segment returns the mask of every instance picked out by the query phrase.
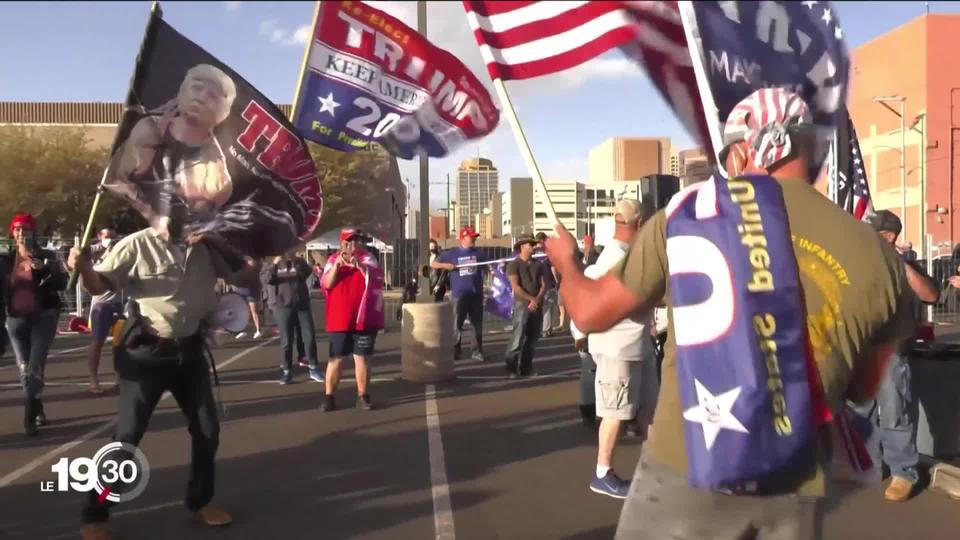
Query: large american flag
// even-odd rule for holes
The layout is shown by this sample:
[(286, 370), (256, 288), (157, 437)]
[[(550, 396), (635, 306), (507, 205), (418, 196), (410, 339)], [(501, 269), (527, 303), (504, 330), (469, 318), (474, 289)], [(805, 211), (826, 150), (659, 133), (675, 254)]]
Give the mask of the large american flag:
[(839, 205), (859, 219), (865, 219), (874, 213), (867, 178), (865, 174), (864, 164), (858, 140), (852, 120), (848, 113), (846, 124), (840, 126), (837, 131), (836, 148), (836, 178), (835, 182), (836, 200)]
[(513, 1), (463, 0), (468, 19), (492, 80), (522, 80), (550, 74), (578, 66), (616, 47), (643, 67), (684, 124), (709, 150), (710, 139), (677, 1), (621, 1), (593, 2)]

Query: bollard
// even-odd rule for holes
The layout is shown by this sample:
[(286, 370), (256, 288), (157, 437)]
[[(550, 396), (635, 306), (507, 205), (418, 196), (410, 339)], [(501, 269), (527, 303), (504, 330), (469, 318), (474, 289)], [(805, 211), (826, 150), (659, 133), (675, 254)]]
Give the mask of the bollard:
[(454, 370), (454, 356), (455, 335), (453, 326), (449, 322), (454, 318), (453, 305), (449, 302), (440, 303), (404, 303), (401, 327), (401, 377), (406, 381), (422, 383), (434, 383), (453, 379), (455, 375)]

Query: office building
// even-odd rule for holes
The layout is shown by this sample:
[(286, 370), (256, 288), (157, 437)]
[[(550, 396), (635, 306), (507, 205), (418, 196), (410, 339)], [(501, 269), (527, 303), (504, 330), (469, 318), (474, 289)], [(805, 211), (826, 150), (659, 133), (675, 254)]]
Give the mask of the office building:
[(620, 137), (614, 137), (591, 149), (589, 153), (589, 184), (594, 185), (602, 185), (627, 181), (636, 181), (651, 174), (672, 174), (679, 169), (679, 156), (674, 153), (670, 138)]
[[(558, 220), (579, 240), (586, 231), (586, 188), (584, 183), (574, 180), (551, 180), (545, 182), (549, 198), (553, 205)], [(549, 219), (546, 207), (546, 201), (540, 191), (534, 189), (534, 234), (542, 232), (552, 235), (554, 234), (554, 223)]]
[(680, 151), (678, 155), (679, 167), (679, 174), (674, 175), (680, 177), (680, 182), (681, 188), (708, 179), (712, 173), (713, 168), (710, 164), (709, 159), (704, 150), (700, 148), (691, 149)]
[[(943, 244), (947, 253), (960, 239), (960, 221), (956, 216), (960, 191), (955, 186), (960, 179), (960, 160), (956, 159), (960, 104), (960, 70), (956, 69), (955, 50), (956, 36), (960, 34), (960, 15), (931, 14), (919, 17), (852, 50), (851, 86), (848, 106), (859, 139), (864, 168), (875, 209), (888, 209), (900, 216), (904, 227), (900, 240), (911, 242), (922, 258), (923, 238), (931, 234), (934, 245)], [(901, 105), (903, 112), (903, 128), (901, 132)], [(905, 163), (901, 169), (901, 149)]]
[(456, 191), (456, 196), (458, 220), (458, 227), (470, 225), (475, 229), (480, 225), (476, 221), (476, 216), (486, 208), (491, 198), (498, 190), (498, 172), (491, 160), (479, 157), (463, 161), (457, 170)]
[(508, 190), (501, 195), (501, 235), (513, 238), (525, 233), (533, 234), (533, 186), (531, 178), (510, 178)]
[(420, 238), (418, 234), (420, 227), (419, 221), (420, 211), (410, 208), (407, 211), (404, 221), (404, 230), (405, 238), (410, 239)]
[(430, 238), (438, 241), (445, 240), (450, 237), (447, 217), (445, 212), (439, 212), (430, 216)]

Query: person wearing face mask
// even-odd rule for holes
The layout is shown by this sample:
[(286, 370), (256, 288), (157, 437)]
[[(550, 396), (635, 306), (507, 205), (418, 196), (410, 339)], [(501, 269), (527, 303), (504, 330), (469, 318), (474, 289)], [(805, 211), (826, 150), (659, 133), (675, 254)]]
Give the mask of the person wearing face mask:
[[(101, 356), (104, 344), (114, 324), (120, 317), (122, 313), (122, 292), (108, 291), (104, 294), (92, 297), (90, 312), (90, 322), (92, 341), (88, 361), (90, 384), (89, 389), (92, 395), (102, 395), (104, 390), (100, 387), (98, 374)], [(98, 244), (91, 251), (91, 255), (96, 265), (104, 260), (114, 246), (117, 239), (117, 232), (111, 227), (105, 227), (98, 232)]]
[(68, 276), (54, 253), (39, 247), (35, 236), (37, 225), (33, 216), (29, 214), (17, 214), (10, 223), (10, 233), (14, 241), (9, 252), (0, 256), (0, 289), (6, 311), (5, 327), (15, 355), (25, 396), (24, 417), (24, 429), (27, 436), (37, 436), (39, 426), (45, 425), (47, 421), (41, 397), (44, 386), (44, 374), (48, 351), (55, 337), (60, 313), (63, 305), (60, 293), (66, 287)]
[(281, 384), (291, 384), (293, 380), (292, 372), (293, 346), (295, 341), (305, 354), (310, 378), (317, 382), (323, 382), (323, 375), (319, 369), (315, 329), (307, 280), (311, 275), (310, 265), (294, 251), (290, 251), (286, 255), (275, 257), (271, 264), (265, 266), (262, 275), (263, 284), (267, 294), (268, 304), (280, 329), (282, 356)]
[(439, 259), (442, 253), (436, 240), (431, 239), (429, 243), (430, 258), (429, 263), (431, 264), (430, 273), (430, 289), (434, 297), (434, 301), (438, 303), (443, 301), (449, 284), (449, 274), (447, 270), (434, 267), (433, 263)]
[[(211, 387), (209, 358), (205, 350), (205, 328), (219, 301), (216, 291), (217, 280), (222, 279), (231, 284), (243, 284), (259, 278), (259, 268), (255, 261), (238, 255), (221, 237), (214, 235), (189, 235), (183, 238), (183, 214), (175, 212), (164, 220), (166, 228), (150, 227), (129, 235), (115, 244), (101, 263), (94, 266), (89, 249), (72, 248), (67, 265), (78, 270), (82, 286), (92, 295), (123, 291), (128, 298), (126, 318), (113, 346), (119, 390), (118, 409), (114, 441), (138, 445), (146, 431), (153, 412), (165, 392), (169, 391), (176, 400), (186, 419), (191, 440), (191, 465), (185, 505), (197, 521), (212, 527), (232, 523), (232, 515), (211, 504), (215, 491), (215, 458), (219, 443), (219, 418)], [(102, 540), (110, 537), (109, 510), (113, 503), (100, 500), (92, 490), (84, 499), (81, 534), (84, 540)], [(115, 491), (123, 486), (106, 486)]]

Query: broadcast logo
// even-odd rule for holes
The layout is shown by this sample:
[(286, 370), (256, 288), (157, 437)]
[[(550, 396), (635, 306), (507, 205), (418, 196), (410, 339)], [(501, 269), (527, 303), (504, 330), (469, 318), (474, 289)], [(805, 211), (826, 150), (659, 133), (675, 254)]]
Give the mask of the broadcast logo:
[(150, 475), (149, 463), (140, 449), (133, 445), (119, 442), (113, 442), (101, 447), (91, 459), (83, 457), (74, 459), (63, 457), (51, 466), (51, 471), (57, 474), (57, 480), (41, 482), (41, 492), (86, 492), (95, 491), (101, 503), (108, 501), (115, 503), (127, 502), (139, 496), (146, 488)]

